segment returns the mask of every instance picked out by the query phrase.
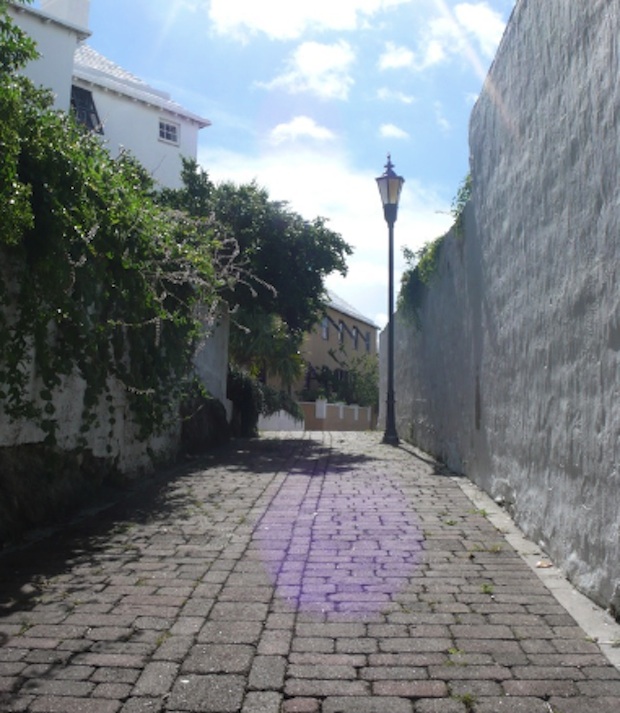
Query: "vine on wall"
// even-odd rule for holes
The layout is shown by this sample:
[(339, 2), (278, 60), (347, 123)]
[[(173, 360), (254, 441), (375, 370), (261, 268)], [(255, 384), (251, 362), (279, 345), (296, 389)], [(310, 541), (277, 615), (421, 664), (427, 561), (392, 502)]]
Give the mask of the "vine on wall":
[[(402, 251), (408, 266), (402, 275), (400, 289), (398, 297), (398, 308), (403, 316), (419, 328), (419, 312), (433, 279), (437, 272), (442, 246), (447, 234), (426, 243), (420, 250), (414, 251), (406, 247)], [(458, 237), (464, 237), (464, 230), (463, 213), (466, 205), (470, 198), (472, 185), (470, 173), (463, 180), (451, 205), (450, 213), (454, 220), (453, 230)]]
[(112, 379), (124, 385), (134, 417), (144, 437), (158, 429), (183, 388), (200, 331), (195, 315), (196, 304), (216, 310), (220, 291), (235, 281), (236, 243), (225, 238), (213, 220), (194, 218), (158, 205), (153, 184), (140, 165), (128, 154), (113, 160), (97, 137), (80, 128), (71, 117), (52, 111), (50, 97), (16, 72), (33, 54), (33, 47), (9, 19), (4, 2), (0, 2), (0, 210), (0, 409), (11, 418), (33, 420), (47, 434), (46, 443), (54, 444), (58, 427), (53, 397), (64, 376), (78, 374), (85, 382), (83, 437), (94, 424), (97, 405), (106, 399), (112, 427), (115, 413), (108, 387)]

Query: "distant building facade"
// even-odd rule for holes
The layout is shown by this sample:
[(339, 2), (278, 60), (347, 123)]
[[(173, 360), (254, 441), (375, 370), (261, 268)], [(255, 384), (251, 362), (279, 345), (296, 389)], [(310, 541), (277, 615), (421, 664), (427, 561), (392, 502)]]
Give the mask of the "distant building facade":
[(41, 57), (27, 66), (24, 73), (37, 85), (49, 88), (53, 92), (55, 108), (65, 111), (73, 111), (79, 121), (100, 136), (113, 157), (126, 150), (136, 157), (158, 184), (173, 188), (181, 186), (182, 157), (197, 158), (198, 131), (210, 125), (208, 120), (185, 109), (171, 99), (169, 94), (155, 89), (84, 43), (91, 34), (88, 28), (90, 0), (41, 0), (40, 9), (11, 4), (10, 8), (14, 21), (36, 41)]
[(328, 291), (328, 300), (324, 317), (311, 331), (305, 335), (301, 350), (301, 354), (306, 366), (303, 383), (298, 384), (297, 391), (310, 394), (321, 389), (320, 376), (322, 369), (329, 369), (338, 377), (345, 379), (347, 370), (346, 364), (357, 357), (367, 355), (377, 358), (377, 348), (378, 326), (333, 292)]

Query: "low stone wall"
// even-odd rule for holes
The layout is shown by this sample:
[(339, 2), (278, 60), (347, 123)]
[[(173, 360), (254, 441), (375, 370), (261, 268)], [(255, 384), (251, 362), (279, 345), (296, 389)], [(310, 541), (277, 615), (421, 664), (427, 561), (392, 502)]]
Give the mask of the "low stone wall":
[[(396, 320), (396, 409), (399, 434), (471, 478), (507, 508), (530, 539), (537, 540), (574, 583), (599, 604), (620, 610), (620, 291), (619, 114), (620, 99), (618, 39), (620, 35), (620, 5), (602, 0), (581, 3), (558, 0), (519, 0), (482, 93), (471, 116), (470, 142), (473, 191), (462, 234), (449, 235), (441, 246), (437, 272), (419, 314), (419, 327)], [(385, 394), (385, 367), (382, 363), (382, 385)]]
[(300, 403), (304, 416), (306, 430), (311, 431), (360, 431), (373, 430), (376, 426), (376, 419), (371, 407), (362, 407), (354, 405), (334, 404), (319, 400), (315, 402), (306, 402)]
[(263, 416), (259, 417), (258, 429), (265, 432), (276, 431), (293, 432), (300, 431), (304, 431), (304, 421), (295, 418), (285, 411), (280, 411), (269, 416)]

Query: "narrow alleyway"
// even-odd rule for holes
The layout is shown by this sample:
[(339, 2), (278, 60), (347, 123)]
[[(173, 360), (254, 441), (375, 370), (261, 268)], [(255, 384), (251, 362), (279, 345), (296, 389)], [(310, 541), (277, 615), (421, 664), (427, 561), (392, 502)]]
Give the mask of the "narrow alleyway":
[(0, 557), (0, 712), (47, 713), (619, 713), (620, 673), (564, 608), (455, 479), (414, 448), (382, 446), (378, 433), (271, 434), (256, 440), (239, 442), (140, 486), (122, 502)]

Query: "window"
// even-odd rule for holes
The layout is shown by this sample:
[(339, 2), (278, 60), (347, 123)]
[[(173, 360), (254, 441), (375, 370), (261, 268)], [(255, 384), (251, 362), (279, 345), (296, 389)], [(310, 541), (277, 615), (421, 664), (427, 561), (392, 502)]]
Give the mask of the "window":
[(84, 126), (89, 130), (99, 134), (103, 134), (103, 128), (97, 112), (93, 97), (91, 92), (81, 87), (72, 86), (71, 93), (71, 107), (76, 121)]
[(159, 136), (160, 140), (178, 145), (179, 143), (179, 138), (180, 128), (178, 124), (176, 124), (162, 120), (159, 121)]
[(342, 344), (344, 343), (344, 330), (345, 326), (343, 321), (341, 319), (339, 322), (338, 329), (339, 343)]
[(353, 342), (354, 348), (357, 352), (358, 349), (358, 345), (359, 333), (357, 326), (354, 326), (352, 331), (353, 333)]
[(371, 349), (371, 333), (368, 331), (365, 338), (366, 350), (367, 353), (370, 353)]
[(321, 335), (324, 341), (325, 340), (329, 340), (329, 320), (326, 316), (322, 321), (321, 326)]

